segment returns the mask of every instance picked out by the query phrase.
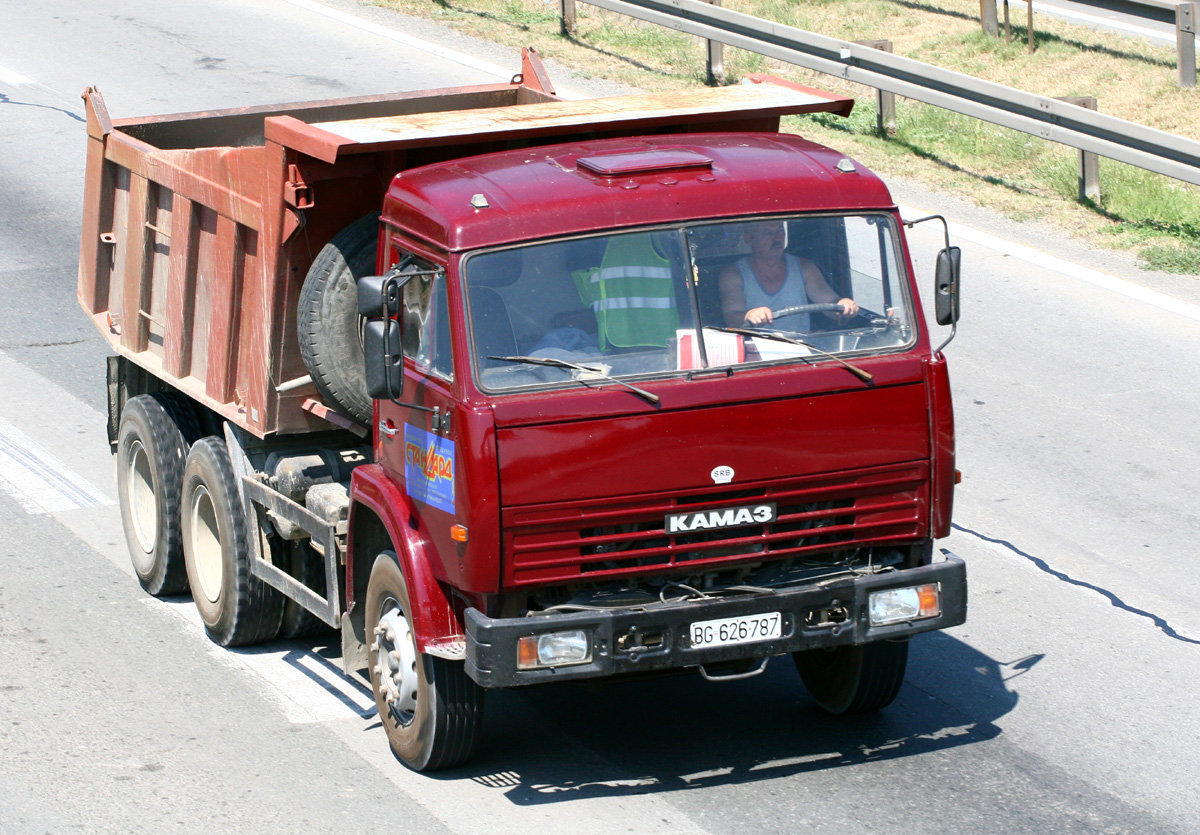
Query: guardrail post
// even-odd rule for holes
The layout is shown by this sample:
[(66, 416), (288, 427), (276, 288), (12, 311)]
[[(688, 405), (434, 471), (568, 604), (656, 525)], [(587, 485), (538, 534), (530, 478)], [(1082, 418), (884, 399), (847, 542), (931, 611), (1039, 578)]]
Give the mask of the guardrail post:
[[(895, 98), (895, 93), (877, 89), (877, 110), (876, 117), (877, 135), (882, 136), (894, 135), (897, 128)], [(869, 40), (855, 41), (857, 44), (889, 53), (893, 53), (893, 41), (885, 40)]]
[[(723, 54), (724, 44), (718, 41), (706, 40), (706, 62), (707, 84), (711, 86), (723, 86), (726, 82), (726, 78), (723, 61)], [(712, 5), (720, 7), (722, 0), (707, 0)]]
[[(1100, 193), (1098, 159), (1098, 155), (1092, 152), (1079, 150), (1078, 185), (1078, 198), (1081, 203), (1090, 200), (1096, 204), (1100, 204)], [(1093, 96), (1083, 96), (1075, 97), (1070, 96), (1057, 98), (1061, 101), (1095, 111), (1098, 107), (1098, 99)]]
[(1195, 87), (1197, 82), (1195, 43), (1196, 23), (1198, 4), (1194, 2), (1183, 2), (1176, 6), (1177, 71), (1178, 85), (1182, 87)]
[(994, 37), (998, 37), (999, 33), (996, 0), (980, 0), (980, 18), (983, 30), (988, 35)]
[(559, 0), (561, 24), (561, 34), (567, 38), (575, 39), (577, 35), (577, 29), (575, 0)]

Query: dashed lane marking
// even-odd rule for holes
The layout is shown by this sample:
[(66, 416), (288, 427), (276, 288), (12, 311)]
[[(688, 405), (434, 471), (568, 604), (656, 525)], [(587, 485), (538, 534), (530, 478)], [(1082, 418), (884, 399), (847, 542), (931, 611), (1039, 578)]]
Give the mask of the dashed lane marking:
[(73, 472), (59, 459), (7, 420), (0, 416), (0, 487), (30, 514), (45, 514), (114, 504), (104, 493)]
[(32, 80), (17, 72), (4, 67), (0, 65), (0, 83), (15, 87), (28, 86), (34, 83)]

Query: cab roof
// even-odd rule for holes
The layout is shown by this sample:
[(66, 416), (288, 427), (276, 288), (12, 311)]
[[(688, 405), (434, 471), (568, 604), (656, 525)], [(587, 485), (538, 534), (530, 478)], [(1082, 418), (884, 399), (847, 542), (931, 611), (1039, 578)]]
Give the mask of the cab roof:
[(887, 209), (894, 205), (884, 183), (870, 171), (833, 150), (787, 133), (701, 133), (597, 140), (520, 149), (438, 163), (403, 171), (392, 180), (384, 205), (384, 217), (439, 249), (458, 251), (608, 229), (712, 218), (808, 211)]

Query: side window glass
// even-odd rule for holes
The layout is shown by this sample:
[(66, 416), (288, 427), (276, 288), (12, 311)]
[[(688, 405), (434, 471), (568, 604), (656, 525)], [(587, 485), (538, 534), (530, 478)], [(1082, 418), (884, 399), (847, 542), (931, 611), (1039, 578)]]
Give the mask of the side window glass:
[[(410, 265), (412, 271), (418, 273), (405, 284), (403, 296), (403, 347), (405, 356), (412, 359), (418, 367), (448, 379), (453, 378), (453, 369), (449, 323), (449, 311), (444, 273), (426, 262), (413, 260)], [(398, 251), (398, 261), (408, 256)]]

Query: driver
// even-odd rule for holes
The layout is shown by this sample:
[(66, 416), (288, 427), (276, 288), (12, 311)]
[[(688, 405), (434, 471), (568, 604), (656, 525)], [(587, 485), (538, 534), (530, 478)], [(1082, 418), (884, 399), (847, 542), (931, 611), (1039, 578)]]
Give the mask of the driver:
[[(742, 235), (751, 252), (725, 268), (718, 277), (723, 313), (727, 325), (737, 327), (746, 324), (772, 329), (773, 310), (815, 303), (837, 303), (842, 307), (840, 316), (849, 317), (858, 313), (859, 305), (852, 298), (838, 298), (816, 265), (809, 259), (786, 253), (787, 234), (784, 222), (772, 220), (746, 224)], [(796, 314), (788, 323), (788, 330), (811, 331), (809, 313)]]

